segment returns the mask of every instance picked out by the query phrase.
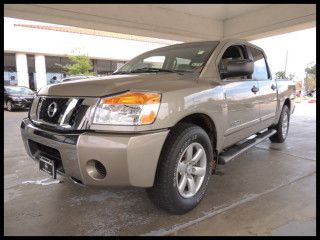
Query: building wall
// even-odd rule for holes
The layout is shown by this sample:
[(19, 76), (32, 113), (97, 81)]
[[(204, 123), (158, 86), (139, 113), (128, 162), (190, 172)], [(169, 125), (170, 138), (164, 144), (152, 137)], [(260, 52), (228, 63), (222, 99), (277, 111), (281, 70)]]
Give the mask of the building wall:
[(26, 86), (34, 89), (38, 89), (53, 82), (53, 79), (59, 80), (65, 76), (57, 64), (65, 65), (69, 63), (67, 56), (74, 54), (84, 54), (90, 57), (93, 64), (93, 71), (98, 75), (109, 75), (128, 60), (144, 52), (172, 44), (177, 43), (177, 41), (167, 41), (159, 39), (155, 42), (150, 42), (148, 38), (131, 39), (131, 37), (122, 36), (123, 38), (107, 32), (103, 34), (94, 35), (87, 29), (78, 29), (62, 26), (19, 19), (4, 18), (4, 49), (5, 53), (4, 60), (4, 81), (5, 85), (17, 85)]
[[(27, 87), (35, 90), (46, 85), (51, 84), (58, 80), (60, 80), (66, 76), (62, 69), (59, 65), (63, 66), (70, 63), (67, 57), (53, 56), (36, 55), (21, 53), (4, 53), (4, 85), (21, 85), (27, 83)], [(97, 75), (109, 75), (124, 64), (126, 61), (115, 60), (111, 60), (91, 59), (93, 67), (92, 71)], [(23, 58), (25, 54), (26, 61), (21, 61)], [(18, 74), (19, 70), (18, 68), (22, 69), (20, 74)], [(39, 79), (43, 76), (45, 78), (43, 83), (43, 79)], [(17, 61), (19, 61), (18, 65), (17, 69)]]
[[(167, 42), (162, 43), (156, 42), (151, 42), (140, 40), (135, 40), (85, 34), (49, 30), (26, 27), (21, 26), (21, 24), (25, 24), (41, 26), (52, 26), (52, 24), (34, 22), (17, 19), (12, 19), (4, 18), (4, 52), (21, 52), (31, 54), (42, 54), (48, 56), (59, 56), (63, 57), (74, 53), (85, 54), (94, 59), (114, 59), (127, 61), (144, 52), (157, 48), (169, 45)], [(178, 43), (175, 41), (171, 41), (171, 44)]]
[(4, 53), (4, 85), (13, 85), (17, 84), (17, 77), (16, 62), (16, 58), (14, 53)]

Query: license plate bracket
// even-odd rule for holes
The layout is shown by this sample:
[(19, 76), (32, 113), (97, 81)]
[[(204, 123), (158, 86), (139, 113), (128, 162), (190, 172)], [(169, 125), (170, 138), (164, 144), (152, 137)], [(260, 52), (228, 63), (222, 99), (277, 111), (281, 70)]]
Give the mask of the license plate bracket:
[(47, 173), (52, 176), (53, 179), (56, 179), (56, 171), (55, 162), (52, 160), (46, 157), (42, 156), (40, 156), (39, 161), (39, 170), (40, 170)]

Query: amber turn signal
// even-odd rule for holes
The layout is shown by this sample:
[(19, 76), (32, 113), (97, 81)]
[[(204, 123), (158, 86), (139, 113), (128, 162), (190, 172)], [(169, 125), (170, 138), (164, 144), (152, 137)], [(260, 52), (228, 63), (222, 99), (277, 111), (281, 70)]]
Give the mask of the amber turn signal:
[(152, 123), (155, 119), (157, 114), (156, 113), (155, 111), (151, 110), (149, 112), (144, 114), (144, 115), (141, 116), (140, 121), (141, 124), (148, 124)]
[(141, 92), (127, 92), (113, 97), (101, 99), (104, 104), (151, 104), (160, 103), (161, 96), (159, 93)]

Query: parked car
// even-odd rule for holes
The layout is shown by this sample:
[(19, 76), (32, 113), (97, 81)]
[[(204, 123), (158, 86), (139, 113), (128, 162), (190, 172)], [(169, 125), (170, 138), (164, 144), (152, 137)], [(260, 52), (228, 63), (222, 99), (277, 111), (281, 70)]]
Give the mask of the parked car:
[(16, 86), (4, 86), (4, 106), (8, 111), (12, 111), (16, 109), (28, 109), (31, 105), (31, 103), (35, 95), (34, 91), (26, 87)]
[(90, 186), (132, 186), (146, 188), (149, 196), (156, 205), (172, 214), (183, 214), (196, 207), (204, 196), (209, 183), (210, 175), (215, 173), (216, 164), (225, 164), (246, 150), (268, 138), (273, 142), (281, 143), (285, 141), (288, 132), (290, 117), (294, 110), (294, 99), (295, 85), (291, 80), (273, 80), (264, 51), (260, 48), (243, 40), (225, 40), (188, 43), (164, 47), (143, 54), (131, 60), (110, 76), (72, 81), (46, 87), (41, 89), (33, 102), (28, 118), (23, 119), (21, 126), (22, 137), (27, 153), (39, 163), (39, 168), (56, 178), (56, 174), (62, 174), (78, 183)]

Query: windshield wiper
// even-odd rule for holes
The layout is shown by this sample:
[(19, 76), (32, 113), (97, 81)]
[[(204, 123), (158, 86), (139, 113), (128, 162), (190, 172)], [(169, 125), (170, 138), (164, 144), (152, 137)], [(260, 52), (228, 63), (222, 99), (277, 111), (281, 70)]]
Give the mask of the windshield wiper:
[(137, 73), (141, 73), (158, 72), (167, 72), (172, 73), (183, 74), (185, 72), (194, 72), (191, 70), (173, 70), (167, 69), (155, 68), (143, 67), (145, 68), (141, 68), (135, 69), (133, 70), (128, 72), (126, 71), (121, 71), (113, 73), (112, 75), (123, 74)]
[(145, 68), (140, 68), (132, 70), (131, 73), (149, 72), (175, 72), (175, 71), (168, 69), (155, 68), (143, 67)]
[(113, 73), (112, 75), (123, 74), (137, 73), (150, 72), (173, 72), (170, 70), (166, 70), (155, 68), (146, 68), (148, 67), (144, 68), (135, 69), (131, 71), (121, 71)]
[(186, 72), (194, 72), (191, 70), (173, 70), (169, 69), (153, 68), (138, 68), (140, 69), (135, 69), (130, 72), (132, 73), (153, 72), (166, 72), (173, 73), (182, 74)]
[(110, 75), (124, 74), (128, 74), (131, 72), (122, 71), (118, 71), (120, 72), (115, 72)]

